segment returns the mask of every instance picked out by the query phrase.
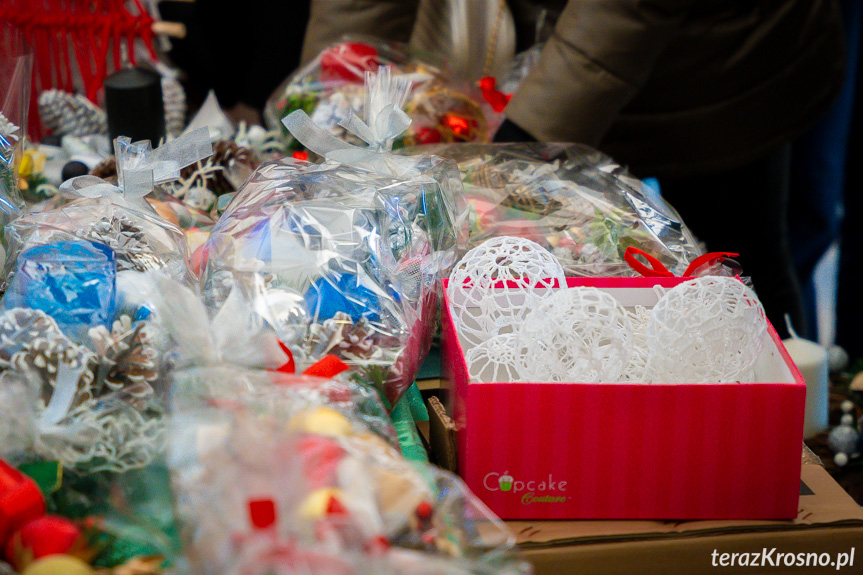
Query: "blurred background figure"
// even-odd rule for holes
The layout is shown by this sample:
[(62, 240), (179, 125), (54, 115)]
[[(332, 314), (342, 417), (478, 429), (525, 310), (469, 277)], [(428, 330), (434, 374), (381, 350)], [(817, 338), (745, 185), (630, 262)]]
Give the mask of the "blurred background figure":
[(158, 4), (163, 19), (186, 23), (188, 33), (185, 39), (172, 41), (171, 60), (186, 73), (188, 97), (192, 109), (197, 109), (210, 89), (215, 92), (220, 104), (235, 121), (243, 120), (248, 124), (261, 124), (261, 112), (267, 99), (278, 85), (298, 67), (309, 10), (310, 0), (245, 0), (242, 4), (217, 2), (213, 0), (197, 0), (192, 3), (167, 0)]
[[(792, 151), (790, 198), (790, 241), (796, 272), (801, 283), (808, 330), (800, 334), (829, 346), (835, 333), (824, 311), (838, 310), (836, 317), (840, 325), (847, 325), (849, 316), (861, 319), (855, 312), (858, 302), (844, 300), (841, 307), (836, 300), (836, 282), (842, 285), (849, 282), (848, 273), (854, 265), (843, 265), (845, 272), (841, 278), (837, 273), (836, 247), (843, 261), (853, 261), (859, 258), (859, 251), (854, 249), (855, 238), (849, 237), (839, 244), (846, 199), (854, 203), (854, 198), (847, 194), (848, 146), (851, 133), (859, 63), (860, 30), (863, 23), (863, 4), (856, 0), (841, 0), (841, 6), (846, 42), (848, 72), (838, 98), (826, 115), (794, 143)], [(842, 328), (842, 344), (855, 357), (863, 355), (861, 345), (852, 341), (853, 330)], [(818, 313), (818, 299), (822, 312)]]
[[(494, 73), (503, 53), (542, 38), (542, 30), (551, 30), (537, 62), (518, 88), (505, 111), (507, 119), (495, 138), (500, 141), (571, 141), (593, 145), (628, 166), (638, 177), (658, 177), (663, 194), (710, 251), (739, 251), (745, 274), (750, 275), (771, 321), (783, 337), (787, 334), (783, 315), (789, 314), (794, 325), (806, 329), (799, 284), (788, 244), (788, 197), (791, 143), (825, 113), (838, 92), (843, 78), (844, 49), (841, 19), (836, 0), (544, 0), (421, 2), (417, 0), (313, 0), (302, 57), (305, 62), (346, 33), (366, 34), (386, 40), (419, 43), (431, 35), (463, 58), (464, 45), (469, 46), (471, 62), (482, 62), (485, 73)], [(480, 39), (454, 48), (460, 27), (441, 24), (456, 21)], [(426, 28), (450, 32), (430, 35)]]

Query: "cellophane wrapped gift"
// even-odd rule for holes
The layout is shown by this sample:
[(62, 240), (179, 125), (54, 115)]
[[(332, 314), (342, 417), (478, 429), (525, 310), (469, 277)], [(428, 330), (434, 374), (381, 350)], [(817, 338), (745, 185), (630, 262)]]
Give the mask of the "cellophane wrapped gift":
[[(175, 398), (169, 460), (190, 571), (195, 574), (412, 574), (527, 573), (531, 569), (518, 557), (507, 529), (453, 476), (424, 464), (411, 464), (393, 446), (395, 439), (380, 400), (356, 384), (302, 376), (222, 367), (178, 372), (173, 381)], [(379, 413), (376, 428), (355, 406), (357, 397), (378, 407), (361, 411)]]
[(692, 260), (705, 253), (675, 210), (652, 190), (607, 156), (587, 146), (575, 144), (518, 143), (514, 144), (473, 144), (411, 148), (403, 153), (434, 154), (457, 161), (469, 208), (470, 247), (475, 247), (491, 237), (516, 236), (532, 240), (551, 251), (558, 258), (567, 276), (629, 276), (638, 274), (623, 260), (626, 247), (633, 246), (656, 258), (675, 275), (681, 275)]
[(5, 227), (10, 254), (5, 267), (7, 283), (14, 273), (14, 262), (19, 253), (32, 247), (56, 242), (82, 240), (106, 245), (115, 254), (118, 272), (158, 270), (175, 279), (192, 283), (194, 276), (189, 269), (189, 249), (183, 231), (176, 225), (162, 218), (144, 198), (157, 184), (177, 178), (182, 167), (195, 162), (212, 152), (206, 127), (154, 150), (145, 142), (132, 143), (120, 138), (115, 145), (118, 162), (119, 181), (117, 187), (94, 176), (82, 176), (65, 182), (60, 190), (65, 197), (73, 199), (54, 208), (26, 213)]
[[(159, 555), (159, 564), (177, 553), (167, 471), (163, 461), (167, 428), (167, 391), (162, 370), (168, 349), (148, 310), (137, 304), (137, 288), (126, 272), (118, 272), (116, 255), (106, 245), (80, 240), (45, 243), (23, 251), (17, 259), (17, 269), (0, 306), (0, 458), (39, 479), (48, 512), (78, 521), (87, 540), (88, 556), (99, 566), (114, 567), (141, 555)], [(29, 550), (6, 547), (6, 559), (17, 558), (21, 569)]]
[(453, 163), (434, 156), (396, 157), (386, 153), (387, 145), (408, 123), (388, 88), (406, 96), (407, 84), (385, 71), (370, 88), (373, 104), (368, 125), (352, 116), (352, 129), (366, 137), (372, 148), (357, 148), (322, 133), (301, 111), (292, 120), (304, 119), (291, 130), (329, 160), (321, 165), (289, 158), (264, 164), (243, 186), (213, 230), (203, 249), (201, 279), (204, 299), (212, 310), (219, 309), (236, 286), (251, 300), (253, 309), (270, 323), (300, 370), (331, 353), (350, 365), (357, 379), (378, 388), (391, 407), (410, 384), (428, 350), (439, 307), (438, 280), (449, 271), (463, 247), (466, 235), (460, 208), (461, 188)]
[[(344, 41), (330, 46), (311, 62), (293, 74), (273, 94), (265, 107), (264, 116), (270, 129), (282, 128), (281, 120), (294, 111), (303, 110), (310, 115), (314, 123), (334, 136), (353, 143), (361, 141), (339, 124), (353, 112), (364, 113), (365, 98), (363, 85), (365, 72), (376, 72), (380, 66), (390, 66), (394, 74), (408, 79), (413, 85), (403, 109), (413, 121), (412, 126), (395, 140), (394, 147), (438, 143), (489, 141), (502, 120), (502, 114), (484, 99), (480, 90), (445, 74), (440, 68), (410, 53), (404, 46), (364, 39), (356, 41)], [(285, 132), (290, 146), (295, 150), (302, 149), (301, 144)]]

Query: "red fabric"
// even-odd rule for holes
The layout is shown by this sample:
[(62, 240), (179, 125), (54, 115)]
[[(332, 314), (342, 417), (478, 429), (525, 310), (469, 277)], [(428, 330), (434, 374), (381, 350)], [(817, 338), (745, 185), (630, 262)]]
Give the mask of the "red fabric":
[[(82, 90), (88, 99), (96, 103), (106, 77), (121, 67), (121, 42), (126, 41), (130, 63), (136, 65), (134, 45), (137, 40), (141, 41), (154, 61), (158, 58), (153, 43), (154, 37), (152, 26), (154, 20), (140, 0), (133, 0), (130, 6), (123, 0), (94, 0), (87, 2), (60, 0), (4, 0), (0, 5), (0, 18), (20, 28), (34, 54), (34, 71), (31, 88), (28, 131), (32, 139), (41, 139), (43, 132), (39, 121), (37, 101), (42, 91), (54, 88), (67, 91)], [(73, 86), (73, 72), (77, 68), (83, 86)], [(6, 47), (0, 44), (0, 57)]]

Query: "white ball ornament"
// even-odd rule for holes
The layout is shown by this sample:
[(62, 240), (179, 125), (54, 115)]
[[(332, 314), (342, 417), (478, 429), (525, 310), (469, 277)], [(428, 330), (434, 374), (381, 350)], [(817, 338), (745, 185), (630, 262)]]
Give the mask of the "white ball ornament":
[(468, 350), (466, 354), (466, 359), (470, 376), (473, 381), (482, 382), (513, 382), (526, 381), (525, 375), (527, 371), (525, 367), (526, 351), (524, 343), (518, 335), (514, 333), (493, 336), (479, 345)]
[(531, 379), (544, 382), (619, 382), (630, 362), (633, 342), (632, 329), (629, 317), (622, 305), (611, 294), (595, 288), (579, 287), (559, 290), (542, 302), (527, 316), (519, 333), (527, 348), (526, 365)]
[(554, 293), (552, 288), (565, 286), (565, 277), (563, 269), (555, 257), (537, 243), (522, 238), (504, 236), (493, 238), (470, 250), (451, 272), (447, 292), (454, 321), (459, 335), (472, 345), (479, 345), (493, 336), (514, 332), (514, 326), (520, 325), (527, 313), (540, 301)]
[(649, 351), (648, 375), (653, 383), (724, 383), (752, 381), (754, 377), (754, 368), (762, 348), (767, 324), (763, 308), (754, 292), (737, 279), (729, 277), (707, 276), (683, 283), (668, 291), (653, 308), (647, 327), (647, 339)]

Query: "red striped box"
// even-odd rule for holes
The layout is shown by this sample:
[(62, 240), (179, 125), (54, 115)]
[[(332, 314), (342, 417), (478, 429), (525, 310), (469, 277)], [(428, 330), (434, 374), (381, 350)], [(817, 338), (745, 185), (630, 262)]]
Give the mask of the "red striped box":
[[(450, 409), (456, 422), (459, 472), (472, 491), (503, 519), (789, 519), (797, 516), (806, 385), (772, 326), (768, 326), (765, 345), (756, 370), (764, 382), (733, 384), (531, 383), (470, 383), (464, 350), (456, 334), (447, 299), (443, 317), (442, 365), (450, 394)], [(654, 305), (658, 298), (652, 286), (674, 287), (682, 278), (569, 278), (567, 287), (592, 286), (608, 291), (625, 305)]]

